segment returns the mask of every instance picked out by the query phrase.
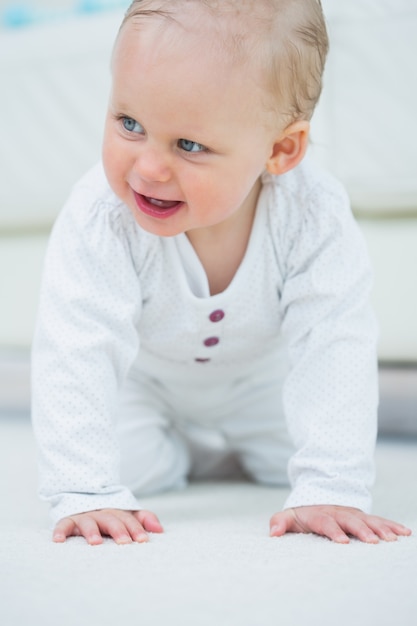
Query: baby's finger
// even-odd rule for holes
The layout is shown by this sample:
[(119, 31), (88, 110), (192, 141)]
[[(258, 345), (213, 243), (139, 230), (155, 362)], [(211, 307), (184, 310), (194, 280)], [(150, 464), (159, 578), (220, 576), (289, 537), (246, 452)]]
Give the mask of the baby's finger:
[(270, 536), (274, 537), (278, 537), (282, 536), (288, 532), (303, 532), (303, 529), (299, 527), (297, 523), (292, 509), (287, 509), (277, 513), (271, 518), (270, 523)]
[(56, 525), (54, 529), (52, 538), (54, 542), (65, 542), (67, 537), (73, 535), (76, 527), (75, 521), (70, 518), (62, 518)]
[(102, 544), (103, 540), (100, 529), (97, 523), (92, 516), (86, 515), (79, 515), (76, 520), (71, 520), (73, 521), (77, 531), (77, 533), (85, 538), (88, 544), (93, 545), (97, 545)]
[(397, 534), (399, 536), (409, 536), (412, 534), (412, 530), (409, 528), (400, 524), (392, 523), (390, 526), (391, 530)]
[(101, 511), (99, 517), (96, 517), (98, 523), (101, 531), (113, 539), (118, 545), (132, 543), (132, 538), (127, 525), (128, 516), (123, 516), (123, 518), (111, 511)]
[(129, 533), (132, 540), (138, 543), (144, 543), (150, 541), (147, 533), (142, 525), (134, 514), (129, 513), (129, 514), (124, 521), (126, 528)]
[(372, 530), (382, 539), (386, 541), (393, 541), (397, 540), (398, 536), (408, 536), (411, 534), (411, 530), (401, 524), (388, 520), (374, 516), (369, 516), (367, 523)]
[(344, 531), (353, 537), (356, 538), (365, 543), (375, 544), (379, 542), (380, 536), (370, 524), (368, 519), (361, 519), (358, 515), (353, 515), (348, 513), (337, 519), (342, 528), (343, 527)]
[(393, 532), (399, 536), (408, 536), (412, 534), (412, 530), (402, 524), (389, 520), (383, 519), (384, 522), (388, 525), (392, 532)]
[(336, 519), (330, 515), (323, 513), (314, 516), (309, 523), (310, 531), (327, 538), (337, 543), (346, 544), (350, 542), (349, 537)]
[(150, 511), (146, 510), (142, 510), (134, 512), (134, 514), (141, 524), (146, 531), (154, 533), (163, 533), (163, 528), (158, 518), (155, 514)]

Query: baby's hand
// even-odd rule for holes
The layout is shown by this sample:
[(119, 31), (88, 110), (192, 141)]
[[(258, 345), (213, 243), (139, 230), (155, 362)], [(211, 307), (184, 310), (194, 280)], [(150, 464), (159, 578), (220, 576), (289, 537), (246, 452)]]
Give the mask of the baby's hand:
[(141, 543), (149, 541), (148, 532), (162, 533), (163, 529), (155, 514), (147, 510), (133, 511), (128, 511), (117, 509), (102, 509), (73, 515), (62, 519), (57, 523), (53, 532), (53, 542), (65, 542), (66, 538), (72, 536), (83, 536), (91, 546), (103, 543), (103, 536), (109, 536), (118, 544), (127, 544), (133, 541)]
[(301, 533), (313, 533), (327, 537), (337, 543), (349, 543), (349, 535), (367, 543), (378, 543), (380, 538), (386, 541), (395, 541), (398, 536), (407, 536), (411, 534), (411, 530), (398, 523), (378, 517), (366, 514), (359, 509), (340, 506), (326, 505), (304, 506), (288, 509), (275, 514), (271, 519), (270, 526), (270, 536), (279, 537), (288, 532)]

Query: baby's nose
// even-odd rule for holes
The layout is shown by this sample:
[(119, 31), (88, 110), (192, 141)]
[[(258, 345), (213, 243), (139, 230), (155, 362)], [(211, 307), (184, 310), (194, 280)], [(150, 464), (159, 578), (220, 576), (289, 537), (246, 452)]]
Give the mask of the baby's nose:
[(162, 150), (149, 146), (143, 148), (137, 158), (135, 164), (135, 170), (142, 180), (149, 182), (167, 182), (171, 177), (171, 167), (169, 157)]

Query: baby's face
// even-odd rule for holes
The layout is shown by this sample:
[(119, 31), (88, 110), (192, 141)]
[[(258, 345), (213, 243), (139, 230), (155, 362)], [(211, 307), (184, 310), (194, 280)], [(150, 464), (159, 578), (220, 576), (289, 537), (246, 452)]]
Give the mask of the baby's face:
[(198, 20), (198, 28), (192, 28), (190, 15), (185, 27), (163, 17), (144, 17), (139, 24), (131, 21), (124, 26), (115, 47), (113, 62), (113, 81), (103, 147), (103, 158), (106, 174), (113, 190), (129, 207), (138, 223), (147, 231), (162, 236), (170, 236), (193, 229), (209, 228), (254, 210), (259, 190), (259, 178), (271, 153), (278, 131), (271, 123), (272, 115), (264, 109), (265, 96), (255, 73), (246, 65), (226, 58), (221, 63), (215, 29), (206, 22)]

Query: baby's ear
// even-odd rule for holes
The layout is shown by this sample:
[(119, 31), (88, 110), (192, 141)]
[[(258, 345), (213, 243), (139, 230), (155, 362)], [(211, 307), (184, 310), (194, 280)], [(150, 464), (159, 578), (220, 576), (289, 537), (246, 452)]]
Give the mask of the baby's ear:
[(266, 164), (267, 171), (272, 174), (282, 174), (294, 168), (301, 161), (304, 156), (308, 146), (308, 139), (310, 127), (309, 121), (302, 120), (293, 123), (288, 126), (278, 140), (274, 143), (271, 155)]

